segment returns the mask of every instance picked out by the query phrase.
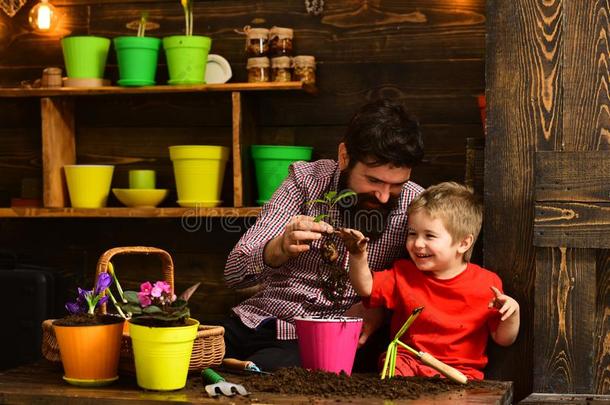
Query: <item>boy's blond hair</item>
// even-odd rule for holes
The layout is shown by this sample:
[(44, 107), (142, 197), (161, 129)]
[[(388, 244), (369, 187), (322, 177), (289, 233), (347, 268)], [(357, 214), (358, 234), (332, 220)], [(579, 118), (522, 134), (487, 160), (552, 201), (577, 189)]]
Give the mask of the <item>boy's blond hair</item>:
[(456, 242), (471, 234), (473, 237), (473, 241), (472, 245), (463, 257), (466, 262), (470, 261), (474, 245), (481, 229), (483, 213), (483, 208), (478, 196), (476, 196), (471, 188), (455, 182), (444, 182), (429, 187), (425, 191), (412, 201), (408, 208), (408, 214), (410, 215), (415, 212), (424, 209), (431, 217), (440, 218), (448, 232), (452, 237), (453, 241)]

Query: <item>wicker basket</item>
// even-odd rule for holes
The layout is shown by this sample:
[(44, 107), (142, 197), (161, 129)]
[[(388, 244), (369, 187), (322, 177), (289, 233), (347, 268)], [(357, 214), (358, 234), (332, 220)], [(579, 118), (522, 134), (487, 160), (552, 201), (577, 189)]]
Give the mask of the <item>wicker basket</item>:
[[(220, 365), (225, 354), (224, 333), (224, 327), (218, 326), (200, 325), (194, 343), (189, 367), (189, 371), (199, 371), (207, 367)], [(172, 258), (166, 251), (152, 247), (120, 247), (111, 249), (102, 254), (98, 262), (96, 272), (96, 280), (99, 273), (107, 271), (108, 264), (113, 256), (121, 254), (152, 254), (160, 256), (162, 262), (164, 279), (170, 286), (173, 295), (174, 289), (174, 268)], [(42, 347), (42, 354), (47, 360), (55, 362), (62, 361), (52, 324), (53, 320), (45, 320), (42, 325), (43, 332)], [(125, 328), (123, 335), (119, 368), (122, 372), (135, 373), (135, 368), (131, 340), (127, 328)], [(101, 314), (106, 314), (106, 305), (100, 305)]]

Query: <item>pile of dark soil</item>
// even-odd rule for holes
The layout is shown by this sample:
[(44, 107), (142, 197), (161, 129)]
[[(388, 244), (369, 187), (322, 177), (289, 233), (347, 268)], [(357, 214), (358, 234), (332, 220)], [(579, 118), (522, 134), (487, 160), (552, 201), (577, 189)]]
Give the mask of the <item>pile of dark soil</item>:
[(72, 314), (60, 319), (54, 321), (54, 324), (60, 326), (86, 326), (105, 325), (119, 323), (124, 321), (124, 319), (120, 317), (108, 314), (97, 314), (93, 315), (85, 313), (81, 313), (77, 314)]
[(271, 375), (261, 375), (239, 376), (242, 383), (249, 391), (258, 392), (289, 394), (298, 394), (306, 396), (330, 398), (361, 397), (374, 397), (380, 399), (415, 399), (424, 394), (438, 394), (444, 392), (461, 390), (466, 387), (473, 388), (492, 389), (502, 387), (501, 383), (490, 381), (469, 381), (467, 386), (455, 383), (443, 378), (403, 377), (381, 380), (378, 374), (354, 374), (350, 377), (342, 373), (340, 375), (318, 371), (311, 371), (301, 368), (284, 368)]

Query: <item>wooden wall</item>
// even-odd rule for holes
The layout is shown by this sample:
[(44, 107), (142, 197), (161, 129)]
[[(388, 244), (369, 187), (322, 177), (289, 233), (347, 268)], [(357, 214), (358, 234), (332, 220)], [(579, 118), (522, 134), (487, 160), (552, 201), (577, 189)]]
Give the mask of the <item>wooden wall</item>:
[(610, 212), (608, 208), (610, 193), (610, 160), (608, 71), (608, 37), (610, 8), (609, 3), (577, 0), (515, 1), (489, 0), (488, 5), (488, 40), (487, 73), (488, 125), (485, 171), (486, 228), (485, 263), (498, 271), (521, 304), (524, 325), (517, 343), (512, 349), (495, 352), (497, 362), (513, 362), (516, 367), (503, 369), (502, 376), (523, 375), (533, 382), (531, 389), (536, 393), (552, 393), (565, 395), (533, 395), (526, 403), (543, 403), (559, 400), (571, 402), (602, 399), (608, 402), (610, 392), (608, 339), (609, 329)]
[[(258, 142), (314, 145), (314, 158), (335, 158), (337, 144), (353, 111), (368, 101), (384, 96), (402, 100), (421, 121), (425, 135), (426, 162), (414, 171), (414, 179), (425, 186), (444, 180), (464, 180), (466, 137), (483, 137), (476, 96), (484, 91), (485, 0), (327, 0), (323, 16), (308, 16), (303, 0), (227, 0), (195, 2), (194, 33), (213, 37), (212, 52), (224, 56), (231, 64), (236, 82), (245, 80), (244, 37), (234, 31), (246, 25), (269, 27), (275, 25), (295, 28), (295, 53), (315, 55), (318, 62), (318, 96), (296, 93), (262, 93), (249, 97), (258, 115)], [(57, 219), (13, 219), (0, 221), (0, 244), (32, 260), (64, 267), (76, 276), (74, 284), (93, 275), (95, 263), (102, 250), (119, 245), (142, 244), (165, 248), (175, 257), (181, 286), (203, 279), (203, 287), (195, 298), (195, 314), (210, 321), (221, 317), (241, 298), (223, 287), (222, 270), (226, 256), (245, 226), (234, 232), (223, 231), (219, 220), (209, 221), (212, 228), (191, 232), (184, 230), (179, 220)], [(113, 186), (125, 187), (127, 169), (155, 167), (159, 173), (159, 187), (174, 187), (167, 145), (189, 143), (230, 144), (230, 96), (225, 94), (150, 97), (132, 96), (82, 98), (77, 101), (77, 162), (117, 164)], [(43, 35), (32, 33), (27, 24), (29, 4), (12, 19), (0, 12), (0, 85), (12, 87), (39, 77), (44, 66), (63, 66), (59, 38), (73, 34), (91, 34), (113, 37), (133, 33), (124, 26), (138, 17), (141, 10), (149, 10), (150, 18), (161, 26), (150, 35), (162, 37), (183, 31), (183, 15), (178, 0), (52, 0), (64, 15), (57, 34)], [(0, 201), (4, 206), (8, 197), (18, 195), (22, 177), (41, 177), (40, 122), (36, 100), (0, 100)], [(129, 270), (129, 281), (143, 278), (142, 274), (154, 271), (154, 263), (146, 263)], [(106, 75), (116, 80), (116, 59), (111, 49)], [(159, 83), (167, 79), (165, 63), (161, 58), (158, 75)], [(233, 200), (228, 187), (223, 195), (225, 201)]]

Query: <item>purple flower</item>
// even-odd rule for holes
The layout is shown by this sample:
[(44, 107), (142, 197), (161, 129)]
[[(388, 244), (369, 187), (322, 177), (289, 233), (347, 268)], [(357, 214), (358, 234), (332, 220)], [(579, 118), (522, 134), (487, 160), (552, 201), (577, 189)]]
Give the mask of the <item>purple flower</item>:
[(111, 275), (105, 272), (101, 272), (98, 276), (96, 284), (94, 291), (94, 295), (99, 295), (105, 291), (112, 283), (112, 279)]
[(85, 308), (84, 308), (80, 305), (78, 303), (68, 302), (65, 306), (66, 310), (71, 314), (76, 314), (85, 312)]

